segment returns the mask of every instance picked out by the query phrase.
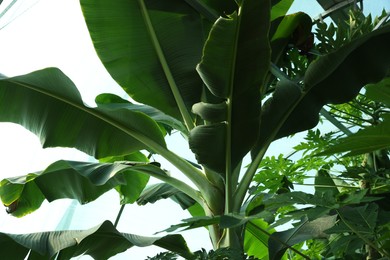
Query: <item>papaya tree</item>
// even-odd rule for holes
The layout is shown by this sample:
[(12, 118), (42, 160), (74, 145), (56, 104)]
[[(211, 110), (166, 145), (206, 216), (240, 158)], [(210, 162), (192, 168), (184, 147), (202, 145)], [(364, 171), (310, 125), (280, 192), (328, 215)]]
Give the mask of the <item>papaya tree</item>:
[[(285, 15), (292, 1), (251, 0), (229, 1), (171, 0), (167, 1), (145, 0), (92, 1), (80, 0), (81, 6), (96, 53), (111, 76), (131, 96), (131, 101), (106, 93), (96, 97), (96, 107), (85, 106), (73, 81), (57, 68), (48, 68), (12, 78), (2, 77), (0, 81), (0, 121), (20, 124), (40, 138), (43, 147), (74, 147), (96, 158), (98, 162), (57, 161), (43, 171), (4, 179), (0, 185), (0, 196), (9, 213), (19, 218), (38, 209), (44, 200), (52, 201), (62, 198), (76, 199), (81, 203), (88, 203), (113, 188), (119, 193), (123, 205), (136, 202), (143, 204), (170, 197), (194, 216), (167, 230), (207, 227), (214, 250), (231, 250), (230, 254), (247, 254), (254, 257), (275, 259), (282, 257), (286, 248), (293, 250), (302, 257), (306, 257), (279, 236), (267, 222), (273, 216), (266, 210), (261, 196), (247, 197), (250, 186), (268, 148), (273, 141), (314, 127), (318, 123), (320, 110), (326, 104), (340, 104), (352, 100), (366, 84), (379, 82), (388, 75), (390, 64), (390, 27), (384, 26), (351, 41), (336, 50), (320, 56), (310, 58), (308, 67), (303, 76), (298, 78), (285, 77), (282, 66), (286, 48), (292, 44), (304, 52), (310, 51), (313, 40), (311, 17), (303, 13)], [(1, 233), (0, 244), (4, 258), (66, 259), (86, 253), (97, 259), (106, 259), (133, 246), (157, 245), (188, 259), (197, 259), (201, 253), (190, 252), (182, 236), (175, 234), (158, 237), (143, 237), (118, 231), (115, 225), (107, 221), (96, 227), (86, 230), (67, 230), (20, 235)], [(164, 138), (173, 131), (179, 131), (196, 157), (196, 162), (191, 162), (169, 149)], [(153, 153), (162, 156), (188, 178), (188, 183), (167, 173), (159, 162), (149, 161)], [(324, 229), (332, 228), (337, 222), (331, 211), (327, 211), (315, 225), (321, 224)], [(149, 176), (158, 179), (161, 183), (147, 186)], [(325, 231), (321, 229), (305, 239), (314, 238)]]

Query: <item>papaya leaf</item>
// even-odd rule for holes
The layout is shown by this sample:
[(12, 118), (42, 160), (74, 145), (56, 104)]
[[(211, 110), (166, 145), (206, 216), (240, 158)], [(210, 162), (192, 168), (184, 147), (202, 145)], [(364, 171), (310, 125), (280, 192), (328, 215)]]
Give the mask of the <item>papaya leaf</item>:
[(0, 187), (0, 196), (3, 203), (9, 207), (14, 204), (11, 214), (18, 217), (24, 216), (38, 208), (45, 198), (50, 202), (58, 199), (65, 198), (77, 199), (82, 204), (87, 203), (94, 200), (112, 188), (123, 186), (126, 188), (118, 189), (122, 198), (122, 202), (131, 203), (135, 202), (148, 182), (149, 175), (166, 175), (159, 167), (152, 164), (144, 163), (125, 164), (119, 163), (90, 163), (60, 160), (52, 164), (41, 173), (34, 174), (30, 174), (24, 177), (13, 177), (2, 180)]
[(268, 241), (269, 259), (272, 260), (280, 259), (283, 255), (289, 246), (292, 246), (310, 239), (316, 238), (327, 237), (324, 231), (334, 226), (336, 222), (336, 215), (331, 216), (327, 216), (311, 221), (304, 219), (300, 224), (293, 228), (285, 231), (280, 232), (276, 232), (271, 235)]
[(18, 123), (39, 137), (43, 147), (73, 147), (98, 158), (126, 154), (143, 149), (151, 149), (145, 142), (161, 148), (166, 146), (163, 134), (156, 122), (142, 112), (119, 109), (114, 111), (101, 108), (90, 108), (83, 103), (79, 92), (71, 80), (58, 69), (54, 68), (48, 68), (25, 75), (0, 80), (0, 121)]
[(383, 115), (384, 121), (379, 124), (375, 126), (371, 126), (363, 129), (354, 134), (344, 138), (340, 138), (337, 144), (330, 146), (328, 149), (316, 155), (329, 155), (337, 153), (349, 152), (344, 156), (352, 156), (372, 152), (377, 150), (386, 149), (390, 147), (390, 115)]
[(85, 20), (96, 51), (100, 59), (114, 80), (136, 101), (156, 108), (182, 121), (184, 116), (188, 120), (192, 120), (189, 112), (193, 104), (199, 101), (202, 89), (202, 82), (196, 72), (195, 68), (201, 57), (206, 32), (203, 30), (211, 26), (201, 26), (207, 23), (196, 10), (184, 1), (178, 0), (171, 0), (162, 2), (157, 0), (147, 1), (141, 0), (135, 1), (120, 0), (116, 1), (92, 0), (80, 0), (81, 5)]
[(363, 206), (357, 207), (344, 207), (338, 210), (339, 215), (341, 215), (341, 220), (338, 225), (333, 228), (329, 230), (329, 232), (340, 233), (341, 230), (348, 230), (346, 232), (353, 232), (359, 236), (371, 235), (372, 237), (375, 233), (375, 229), (378, 218), (378, 212), (379, 208), (376, 203), (371, 203)]
[(202, 59), (197, 68), (199, 74), (210, 91), (215, 97), (225, 100), (223, 104), (211, 104), (200, 103), (193, 106), (193, 111), (204, 117), (204, 121), (211, 122), (195, 128), (190, 132), (189, 145), (200, 163), (220, 173), (224, 173), (226, 169), (234, 169), (255, 143), (258, 133), (260, 110), (260, 88), (263, 84), (270, 62), (270, 49), (268, 41), (269, 19), (269, 1), (265, 0), (258, 1), (248, 0), (242, 2), (239, 11), (232, 14), (226, 18), (219, 18), (212, 28), (204, 48)]
[(0, 250), (2, 258), (7, 259), (15, 259), (15, 256), (20, 255), (20, 259), (24, 259), (31, 248), (35, 252), (36, 257), (40, 256), (40, 259), (50, 259), (55, 256), (58, 259), (70, 259), (84, 254), (89, 255), (95, 259), (107, 259), (134, 246), (138, 246), (142, 247), (146, 246), (155, 245), (176, 253), (186, 258), (191, 258), (192, 254), (189, 250), (182, 236), (178, 235), (170, 235), (162, 237), (143, 237), (131, 234), (121, 233), (116, 230), (112, 223), (105, 221), (100, 225), (87, 230), (67, 231), (59, 231), (24, 234), (23, 235), (15, 234), (0, 233)]

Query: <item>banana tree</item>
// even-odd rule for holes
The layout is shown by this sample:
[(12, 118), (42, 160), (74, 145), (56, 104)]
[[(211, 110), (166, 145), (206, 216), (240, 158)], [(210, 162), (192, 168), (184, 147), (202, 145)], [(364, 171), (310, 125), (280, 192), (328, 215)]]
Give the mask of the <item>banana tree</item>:
[[(59, 161), (40, 172), (4, 179), (0, 185), (0, 197), (10, 214), (21, 217), (39, 208), (44, 200), (51, 201), (62, 198), (76, 199), (81, 203), (88, 203), (113, 188), (120, 194), (122, 204), (137, 202), (143, 204), (170, 197), (195, 217), (168, 229), (207, 227), (214, 249), (229, 248), (262, 258), (273, 250), (280, 252), (280, 240), (271, 241), (269, 237), (274, 231), (267, 226), (258, 200), (246, 200), (247, 192), (259, 165), (270, 144), (275, 140), (313, 127), (318, 123), (320, 110), (325, 104), (346, 102), (356, 96), (364, 85), (379, 81), (387, 75), (390, 65), (390, 27), (383, 27), (358, 39), (327, 55), (315, 58), (302, 79), (296, 80), (286, 78), (278, 66), (287, 46), (292, 44), (301, 45), (311, 41), (311, 18), (302, 13), (285, 15), (292, 1), (248, 0), (232, 1), (171, 0), (167, 1), (147, 0), (80, 0), (81, 6), (90, 35), (98, 56), (109, 73), (136, 103), (110, 94), (101, 94), (96, 99), (96, 107), (85, 106), (74, 83), (57, 68), (48, 68), (25, 75), (0, 79), (0, 121), (18, 123), (40, 137), (43, 147), (74, 147), (99, 159), (97, 163)], [(65, 259), (82, 254), (89, 254), (97, 259), (106, 259), (133, 246), (156, 245), (179, 254), (188, 259), (196, 258), (180, 235), (148, 238), (119, 232), (111, 222), (105, 222), (98, 227), (82, 231), (60, 231), (20, 235), (0, 233), (0, 244), (2, 255), (11, 260), (16, 252), (21, 256)], [(173, 131), (179, 131), (195, 155), (197, 162), (191, 162), (170, 150), (164, 137)], [(146, 153), (161, 155), (186, 176), (191, 183), (187, 183), (164, 171), (158, 162), (150, 162)], [(162, 180), (161, 184), (146, 186), (150, 176)], [(331, 227), (333, 218), (328, 218), (327, 226)], [(243, 161), (249, 155), (249, 163)]]

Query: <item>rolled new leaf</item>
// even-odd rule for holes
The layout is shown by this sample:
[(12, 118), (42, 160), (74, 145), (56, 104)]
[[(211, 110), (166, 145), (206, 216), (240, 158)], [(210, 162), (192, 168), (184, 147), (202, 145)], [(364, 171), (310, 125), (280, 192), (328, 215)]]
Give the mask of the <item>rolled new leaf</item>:
[(204, 48), (202, 59), (197, 69), (208, 90), (216, 97), (225, 102), (216, 104), (210, 101), (196, 104), (193, 108), (193, 112), (198, 113), (206, 121), (205, 125), (199, 126), (191, 131), (189, 141), (190, 147), (195, 154), (199, 163), (225, 176), (225, 171), (234, 169), (253, 146), (257, 139), (258, 134), (260, 110), (261, 109), (260, 98), (261, 89), (270, 63), (270, 49), (268, 37), (270, 18), (270, 2), (266, 0), (245, 0), (240, 3), (239, 11), (232, 14), (226, 18), (219, 18), (212, 28)]

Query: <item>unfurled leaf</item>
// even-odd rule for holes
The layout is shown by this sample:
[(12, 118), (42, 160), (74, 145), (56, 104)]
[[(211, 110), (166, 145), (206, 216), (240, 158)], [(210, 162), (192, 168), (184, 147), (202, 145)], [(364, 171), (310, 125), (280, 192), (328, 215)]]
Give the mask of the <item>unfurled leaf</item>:
[(98, 158), (110, 156), (122, 155), (143, 149), (151, 149), (146, 143), (151, 142), (160, 147), (165, 147), (165, 141), (161, 131), (156, 122), (142, 112), (123, 109), (118, 109), (114, 111), (101, 108), (90, 108), (84, 104), (76, 87), (71, 80), (58, 69), (54, 68), (49, 68), (24, 75), (0, 80), (0, 121), (18, 123), (39, 137), (43, 147), (73, 147)]
[(183, 208), (181, 209), (186, 209), (192, 206), (196, 203), (193, 199), (179, 190), (166, 183), (161, 183), (157, 184), (154, 184), (147, 187), (143, 190), (140, 196), (137, 200), (138, 205), (144, 205), (148, 203), (154, 203), (159, 200), (164, 199), (170, 198), (177, 203)]
[(15, 234), (0, 233), (0, 254), (3, 259), (24, 259), (32, 248), (33, 254), (38, 259), (50, 259), (54, 257), (57, 259), (70, 259), (84, 254), (89, 255), (95, 259), (107, 259), (134, 246), (146, 246), (155, 245), (174, 252), (184, 257), (192, 257), (192, 253), (189, 250), (182, 236), (178, 235), (170, 235), (162, 237), (143, 237), (131, 234), (123, 233), (118, 232), (110, 222), (106, 221), (100, 225), (87, 230), (69, 231), (59, 231), (24, 234), (23, 235)]
[(119, 109), (126, 109), (130, 111), (136, 111), (141, 112), (147, 115), (157, 122), (161, 126), (169, 133), (173, 130), (177, 130), (186, 135), (188, 135), (188, 132), (182, 122), (170, 116), (165, 114), (157, 109), (153, 107), (145, 105), (133, 104), (127, 100), (125, 100), (113, 94), (106, 93), (108, 94), (101, 94), (96, 97), (95, 101), (99, 107), (104, 108), (110, 110), (114, 112)]
[(271, 235), (268, 241), (269, 257), (270, 260), (279, 259), (283, 256), (288, 247), (310, 239), (324, 237), (328, 236), (324, 232), (324, 231), (334, 226), (336, 222), (336, 215), (331, 216), (327, 216), (311, 221), (303, 220), (301, 224), (300, 224), (294, 228), (284, 231), (280, 232), (276, 232)]
[(181, 108), (189, 111), (194, 103), (199, 102), (202, 90), (202, 82), (195, 70), (196, 64), (200, 61), (205, 38), (211, 23), (203, 19), (199, 12), (184, 1), (178, 0), (161, 1), (157, 0), (147, 1), (142, 0), (138, 1), (119, 0), (113, 1), (97, 0), (80, 0), (85, 20), (96, 51), (100, 59), (112, 77), (134, 100), (154, 107), (182, 121)]
[(386, 26), (363, 36), (358, 39), (347, 44), (335, 51), (326, 55), (320, 57), (309, 65), (304, 78), (304, 95), (296, 101), (292, 111), (290, 106), (285, 106), (282, 98), (273, 100), (271, 106), (277, 108), (263, 111), (261, 124), (262, 124), (261, 130), (269, 125), (275, 125), (273, 115), (277, 109), (278, 114), (289, 114), (287, 119), (283, 121), (283, 125), (279, 129), (275, 139), (290, 135), (313, 127), (319, 122), (319, 110), (326, 104), (338, 104), (347, 102), (356, 96), (362, 88), (367, 84), (379, 81), (386, 77), (390, 66), (390, 52), (387, 50), (390, 45), (390, 27)]
[(183, 223), (172, 225), (168, 228), (158, 233), (165, 232), (172, 232), (177, 230), (179, 229), (182, 230), (180, 231), (193, 229), (201, 227), (206, 227), (210, 225), (218, 224), (220, 221), (221, 217), (219, 216), (212, 217), (208, 216), (198, 216), (200, 217), (195, 217), (182, 220), (184, 222)]
[(46, 198), (50, 202), (58, 199), (65, 198), (77, 199), (82, 204), (90, 202), (94, 200), (112, 188), (117, 187), (124, 203), (131, 203), (135, 202), (148, 182), (149, 175), (166, 174), (160, 168), (148, 163), (134, 163), (129, 165), (118, 163), (103, 163), (105, 164), (68, 161), (57, 161), (49, 166), (47, 169), (40, 173), (32, 174), (22, 177), (13, 177), (2, 180), (0, 187), (0, 198), (7, 207), (16, 203), (16, 207), (11, 214), (18, 217), (28, 214), (37, 209)]

